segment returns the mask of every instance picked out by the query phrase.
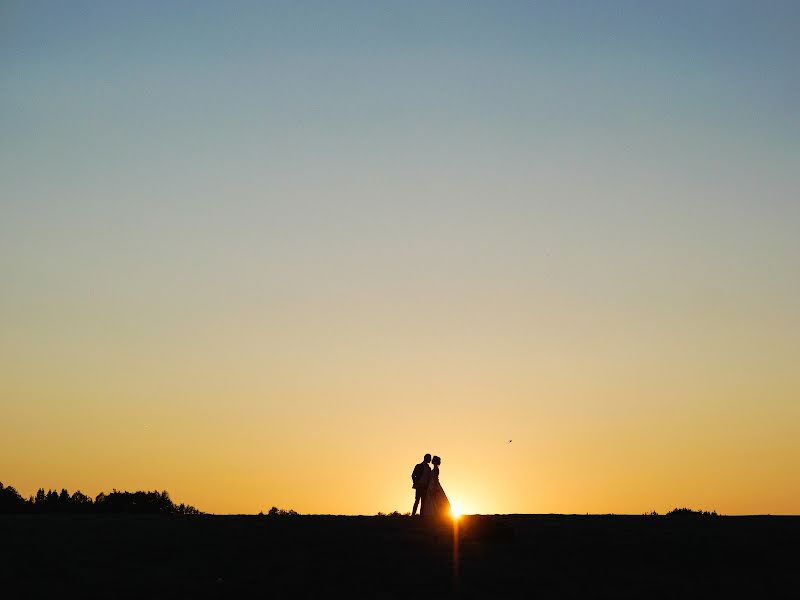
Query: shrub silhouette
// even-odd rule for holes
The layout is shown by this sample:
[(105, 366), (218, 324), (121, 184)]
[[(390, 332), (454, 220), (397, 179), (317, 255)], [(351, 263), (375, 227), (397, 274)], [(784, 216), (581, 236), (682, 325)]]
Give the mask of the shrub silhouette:
[(687, 508), (675, 508), (666, 513), (666, 516), (671, 517), (684, 517), (682, 518), (691, 517), (716, 517), (719, 515), (714, 511), (708, 511), (694, 510)]
[(290, 517), (297, 516), (300, 514), (292, 509), (287, 510), (281, 509), (273, 505), (268, 511), (266, 516), (271, 517)]

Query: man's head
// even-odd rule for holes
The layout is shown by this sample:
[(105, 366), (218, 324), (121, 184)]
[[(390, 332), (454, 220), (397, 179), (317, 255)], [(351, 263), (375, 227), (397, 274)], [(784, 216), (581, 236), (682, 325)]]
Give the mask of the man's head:
[(425, 454), (424, 457), (424, 463), (430, 463), (432, 459), (431, 454)]

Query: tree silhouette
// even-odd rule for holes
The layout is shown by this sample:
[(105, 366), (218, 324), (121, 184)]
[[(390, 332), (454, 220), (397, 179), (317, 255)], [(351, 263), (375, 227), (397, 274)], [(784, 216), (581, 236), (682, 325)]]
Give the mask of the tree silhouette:
[(196, 515), (203, 514), (196, 508), (187, 504), (174, 505), (167, 491), (140, 491), (132, 492), (113, 490), (108, 494), (101, 492), (93, 499), (79, 491), (70, 494), (66, 488), (58, 492), (39, 488), (34, 496), (26, 500), (11, 486), (5, 487), (0, 482), (0, 513), (121, 513), (183, 515)]
[(0, 481), (0, 512), (7, 513), (14, 513), (23, 512), (26, 507), (25, 501), (13, 486), (4, 487)]

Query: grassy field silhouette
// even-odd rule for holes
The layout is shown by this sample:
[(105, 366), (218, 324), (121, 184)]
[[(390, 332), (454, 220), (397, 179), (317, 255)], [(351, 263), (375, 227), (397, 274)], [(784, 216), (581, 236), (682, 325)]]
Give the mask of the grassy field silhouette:
[(372, 598), (408, 597), (412, 595), (474, 598), (483, 597), (691, 597), (747, 594), (754, 597), (778, 597), (800, 587), (795, 557), (800, 537), (800, 517), (728, 517), (584, 515), (523, 515), (465, 516), (454, 523), (433, 523), (406, 516), (318, 516), (284, 513), (252, 516), (96, 514), (0, 515), (3, 538), (0, 570), (5, 588), (25, 590), (30, 597), (57, 594), (122, 598), (316, 597), (333, 594)]

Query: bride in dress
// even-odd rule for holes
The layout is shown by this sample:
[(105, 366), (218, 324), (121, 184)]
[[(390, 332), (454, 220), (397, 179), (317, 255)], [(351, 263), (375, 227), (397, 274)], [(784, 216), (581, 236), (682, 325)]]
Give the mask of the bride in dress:
[(427, 493), (425, 501), (426, 506), (425, 515), (440, 518), (449, 518), (451, 515), (451, 505), (439, 481), (439, 467), (441, 463), (441, 458), (435, 455), (432, 459), (433, 468), (431, 472)]

